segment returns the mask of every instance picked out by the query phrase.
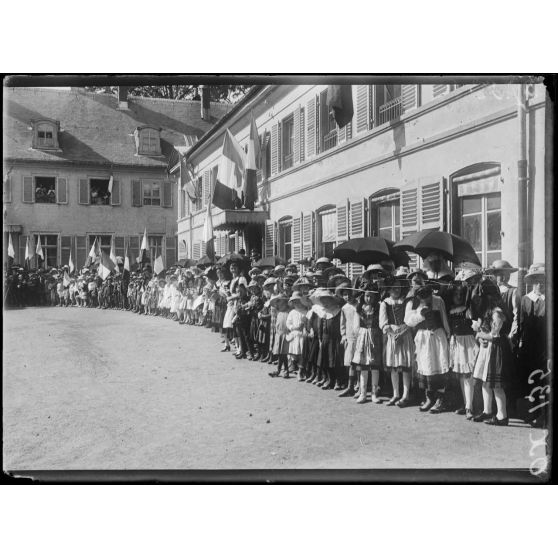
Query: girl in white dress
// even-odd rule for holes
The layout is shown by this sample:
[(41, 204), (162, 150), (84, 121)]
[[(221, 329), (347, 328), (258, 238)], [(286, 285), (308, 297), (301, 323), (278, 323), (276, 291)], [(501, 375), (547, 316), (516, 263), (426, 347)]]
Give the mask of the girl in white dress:
[[(286, 338), (289, 344), (288, 353), (291, 362), (285, 373), (285, 378), (289, 378), (289, 373), (294, 371), (294, 367), (298, 367), (300, 358), (303, 350), (305, 326), (306, 314), (307, 309), (303, 303), (302, 298), (299, 293), (293, 293), (289, 301), (292, 307), (287, 317), (286, 325), (288, 330)], [(304, 375), (301, 372), (301, 377)]]

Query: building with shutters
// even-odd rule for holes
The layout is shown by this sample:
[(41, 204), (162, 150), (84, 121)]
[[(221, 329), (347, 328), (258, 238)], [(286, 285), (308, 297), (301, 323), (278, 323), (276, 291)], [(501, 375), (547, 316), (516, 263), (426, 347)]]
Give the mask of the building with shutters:
[(118, 94), (87, 93), (84, 89), (59, 90), (48, 88), (5, 88), (4, 93), (4, 261), (6, 257), (8, 232), (12, 235), (17, 262), (23, 263), (27, 238), (31, 236), (33, 248), (40, 234), (47, 267), (68, 264), (70, 254), (78, 267), (82, 267), (94, 238), (100, 239), (102, 248), (108, 251), (113, 237), (117, 255), (123, 256), (127, 246), (132, 256), (138, 254), (142, 233), (147, 229), (152, 259), (160, 252), (168, 266), (176, 261), (177, 186), (167, 172), (168, 161), (176, 155), (175, 147), (193, 144), (232, 107), (228, 104), (211, 103), (209, 113), (202, 118), (200, 101), (181, 101), (127, 96), (126, 88), (118, 88)]
[[(218, 165), (224, 132), (228, 127), (243, 147), (248, 141), (250, 113), (254, 114), (263, 147), (262, 168), (259, 174), (259, 201), (255, 212), (213, 209), (217, 254), (247, 245), (261, 249), (263, 256), (276, 255), (295, 262), (308, 257), (330, 256), (337, 243), (365, 235), (380, 235), (395, 241), (418, 230), (433, 229), (449, 230), (469, 239), (484, 266), (501, 257), (518, 265), (518, 146), (520, 142), (518, 115), (519, 84), (473, 84), (352, 85), (354, 117), (344, 128), (338, 129), (327, 105), (326, 85), (283, 85), (257, 86), (185, 155), (197, 175), (203, 195), (195, 204), (179, 191), (178, 251), (196, 258), (204, 252), (202, 233), (206, 205)], [(542, 85), (529, 86), (526, 107), (526, 133), (529, 185), (524, 211), (528, 225), (528, 261), (545, 261), (545, 91)], [(360, 265), (349, 265), (346, 272), (352, 276), (363, 271)]]

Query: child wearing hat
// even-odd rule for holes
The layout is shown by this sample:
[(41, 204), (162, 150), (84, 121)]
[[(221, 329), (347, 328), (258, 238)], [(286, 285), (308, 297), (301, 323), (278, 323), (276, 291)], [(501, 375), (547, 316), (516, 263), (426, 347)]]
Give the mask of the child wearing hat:
[(377, 285), (368, 282), (362, 301), (358, 308), (359, 320), (360, 322), (352, 362), (356, 366), (360, 376), (359, 393), (357, 403), (361, 404), (366, 402), (369, 373), (372, 377), (372, 385), (371, 398), (373, 403), (382, 403), (378, 397), (379, 385), (379, 376), (382, 356), (381, 333), (379, 326), (379, 305), (380, 295)]
[[(396, 405), (401, 408), (408, 405), (413, 361), (414, 345), (410, 328), (405, 323), (405, 299), (402, 293), (401, 282), (393, 278), (386, 278), (385, 286), (388, 296), (380, 303), (379, 326), (383, 334), (383, 363), (391, 378), (393, 394), (387, 405), (391, 406)], [(403, 384), (403, 395), (400, 397), (400, 376), (402, 376)]]
[(289, 344), (288, 352), (291, 363), (286, 372), (284, 377), (288, 378), (290, 372), (300, 368), (299, 373), (299, 381), (303, 381), (307, 378), (303, 367), (299, 367), (301, 357), (303, 350), (305, 331), (305, 322), (307, 309), (299, 293), (294, 293), (289, 300), (292, 307), (288, 315), (286, 323), (288, 331), (286, 339)]
[(270, 349), (270, 311), (271, 285), (264, 283), (262, 290), (262, 307), (258, 314), (258, 323), (257, 348), (261, 362), (268, 362), (271, 356)]
[(288, 333), (287, 320), (289, 312), (288, 303), (288, 298), (282, 294), (278, 294), (271, 298), (270, 305), (276, 310), (275, 323), (275, 331), (272, 352), (277, 359), (277, 371), (268, 374), (272, 377), (278, 377), (283, 369), (287, 378), (288, 376), (288, 357), (289, 343), (286, 338)]
[(474, 388), (473, 371), (479, 348), (475, 338), (475, 332), (473, 328), (473, 322), (470, 308), (467, 307), (467, 286), (464, 282), (454, 281), (448, 288), (447, 294), (448, 304), (448, 321), (451, 333), (449, 347), (449, 363), (453, 376), (457, 378), (459, 383), (463, 400), (463, 404), (455, 412), (460, 415), (465, 415), (467, 420), (473, 419), (473, 400)]
[(344, 347), (344, 355), (343, 364), (348, 373), (348, 378), (347, 387), (338, 396), (343, 397), (354, 396), (355, 392), (356, 374), (356, 366), (353, 362), (356, 341), (360, 325), (360, 318), (358, 312), (358, 300), (356, 295), (357, 291), (353, 289), (348, 285), (341, 284), (336, 289), (336, 295), (340, 296), (345, 302), (341, 310), (341, 321), (340, 325), (341, 333), (341, 341)]
[[(508, 425), (506, 389), (509, 385), (512, 362), (511, 349), (507, 337), (511, 327), (511, 317), (508, 316), (503, 304), (498, 287), (489, 279), (485, 277), (480, 284), (484, 307), (481, 316), (475, 323), (473, 327), (477, 330), (476, 339), (481, 343), (472, 376), (482, 384), (483, 403), (484, 407), (483, 412), (473, 418), (475, 422), (484, 422), (489, 425), (504, 426)], [(493, 399), (496, 400), (497, 414), (493, 415)]]
[(448, 339), (450, 332), (445, 305), (441, 297), (434, 295), (430, 286), (417, 287), (415, 294), (415, 298), (407, 303), (404, 320), (406, 325), (415, 329), (416, 333), (414, 339), (417, 371), (419, 378), (419, 386), (425, 390), (426, 399), (419, 409), (423, 412), (439, 413), (445, 410), (445, 402), (446, 376), (449, 370)]
[(250, 322), (248, 336), (250, 351), (249, 360), (253, 360), (258, 361), (261, 357), (260, 352), (260, 348), (258, 340), (259, 336), (259, 324), (260, 326), (259, 314), (263, 308), (264, 298), (263, 300), (262, 290), (259, 284), (256, 280), (252, 280), (249, 284), (248, 288), (250, 293), (250, 299), (247, 308), (249, 315)]

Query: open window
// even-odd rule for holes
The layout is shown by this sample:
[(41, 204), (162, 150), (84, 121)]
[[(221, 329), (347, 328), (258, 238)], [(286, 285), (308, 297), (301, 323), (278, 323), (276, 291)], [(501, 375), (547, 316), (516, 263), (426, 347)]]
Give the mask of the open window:
[(56, 177), (35, 176), (34, 179), (34, 199), (35, 203), (56, 203)]
[(93, 205), (109, 205), (111, 196), (109, 190), (109, 179), (90, 179), (90, 203)]
[(291, 261), (292, 251), (292, 228), (293, 222), (291, 217), (285, 217), (278, 221), (278, 240), (279, 256), (287, 261)]
[(387, 190), (383, 190), (370, 197), (370, 228), (372, 236), (379, 236), (395, 242), (400, 240), (400, 194), (398, 189), (391, 189)]
[(337, 211), (335, 206), (327, 206), (317, 211), (317, 252), (316, 256), (320, 257), (324, 256), (329, 258), (333, 258), (333, 250), (335, 247), (337, 240)]

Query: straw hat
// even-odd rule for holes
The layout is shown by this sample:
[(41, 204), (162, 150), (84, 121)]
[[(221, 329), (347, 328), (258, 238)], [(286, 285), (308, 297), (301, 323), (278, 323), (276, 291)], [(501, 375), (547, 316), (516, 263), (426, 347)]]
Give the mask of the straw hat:
[(277, 278), (271, 277), (269, 277), (264, 281), (263, 286), (264, 287), (272, 286), (277, 283)]
[(307, 276), (304, 276), (299, 278), (295, 281), (293, 285), (294, 287), (301, 286), (313, 286), (313, 282), (309, 280)]
[(286, 295), (282, 294), (277, 294), (279, 295), (272, 296), (270, 299), (269, 304), (275, 308), (277, 308), (277, 307), (280, 302), (284, 302), (288, 303), (289, 299)]
[(540, 279), (545, 277), (545, 263), (536, 263), (531, 265), (529, 269), (527, 274), (525, 275), (525, 279), (532, 281), (536, 279)]
[(513, 273), (518, 271), (518, 268), (513, 268), (508, 261), (504, 260), (495, 260), (487, 270), (493, 273), (500, 271), (500, 272)]

